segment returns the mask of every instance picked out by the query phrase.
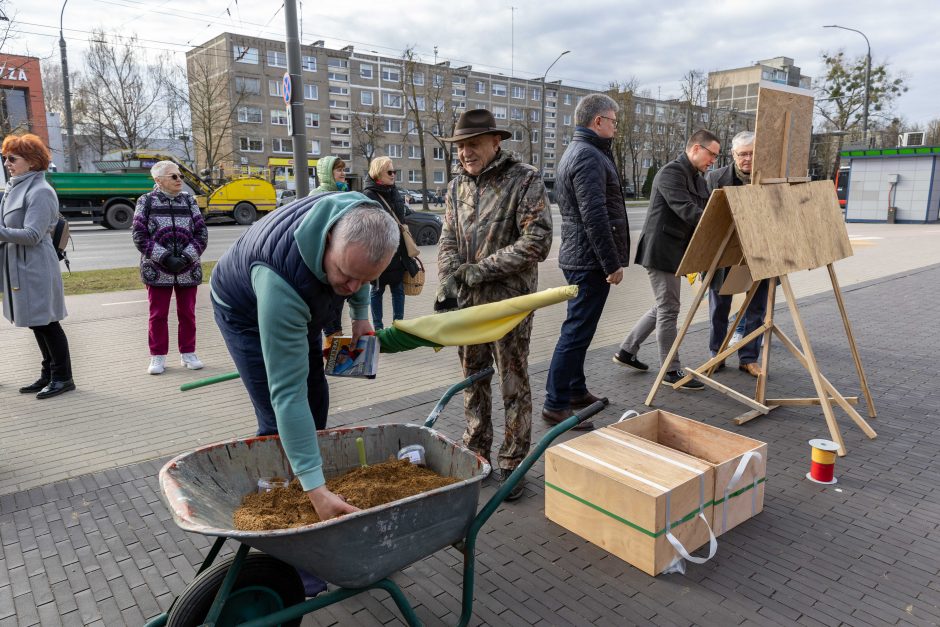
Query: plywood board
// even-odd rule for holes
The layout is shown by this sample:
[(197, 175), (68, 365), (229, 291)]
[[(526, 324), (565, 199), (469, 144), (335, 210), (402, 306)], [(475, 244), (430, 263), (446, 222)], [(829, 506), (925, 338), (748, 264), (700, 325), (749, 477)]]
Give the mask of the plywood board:
[(752, 183), (758, 184), (764, 179), (775, 179), (793, 177), (805, 177), (808, 173), (813, 114), (813, 97), (811, 91), (761, 81), (758, 92), (758, 106), (755, 124), (755, 135)]
[[(796, 185), (752, 185), (727, 187), (723, 190), (736, 227), (737, 237), (754, 281), (822, 267), (853, 254), (844, 222), (833, 185), (826, 180)], [(690, 272), (702, 269), (693, 267)]]
[[(706, 271), (709, 267), (723, 238), (732, 222), (732, 217), (723, 188), (713, 192), (677, 271), (677, 276)], [(740, 244), (736, 235), (732, 235), (717, 267), (727, 267), (741, 263), (743, 256)]]
[(747, 292), (752, 286), (754, 282), (747, 265), (739, 265), (731, 268), (721, 286), (719, 293), (721, 295), (732, 295)]

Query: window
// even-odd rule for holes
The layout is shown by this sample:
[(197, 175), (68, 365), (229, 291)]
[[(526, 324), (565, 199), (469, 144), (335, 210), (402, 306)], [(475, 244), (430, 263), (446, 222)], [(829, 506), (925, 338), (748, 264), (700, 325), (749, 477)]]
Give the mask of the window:
[(317, 58), (314, 56), (302, 55), (302, 70), (307, 71), (313, 72), (317, 71)]
[(452, 90), (452, 96), (457, 97), (465, 97), (466, 95), (466, 89), (464, 88), (453, 87)]
[(233, 46), (233, 53), (234, 61), (238, 63), (251, 64), (257, 65), (259, 62), (259, 53), (257, 48), (242, 46), (235, 44)]
[(642, 161), (642, 167), (645, 168), (650, 168), (652, 164), (652, 162), (651, 158), (644, 158)]
[(346, 96), (349, 95), (349, 87), (334, 86), (332, 85), (328, 87), (329, 94), (334, 95)]
[(444, 84), (444, 76), (440, 74), (434, 74), (433, 77), (433, 86), (436, 87), (442, 87)]
[[(435, 99), (432, 103), (432, 110), (435, 112), (443, 112), (444, 110), (445, 104), (444, 100), (439, 98), (440, 99)], [(459, 104), (455, 102), (455, 108), (459, 108)]]
[(283, 82), (280, 80), (269, 80), (269, 96), (276, 96), (280, 97), (283, 96)]
[(328, 59), (328, 67), (335, 69), (344, 70), (348, 68), (348, 61), (345, 59), (330, 57)]
[(272, 140), (272, 151), (276, 153), (292, 153), (293, 149), (292, 138), (284, 138), (274, 137)]
[(399, 144), (390, 144), (386, 146), (386, 155), (391, 158), (401, 158), (402, 154), (402, 146)]
[(499, 83), (493, 83), (491, 92), (493, 96), (501, 96), (505, 97), (507, 92), (506, 91), (506, 85)]
[(572, 94), (569, 93), (564, 95), (564, 100), (563, 100), (565, 105), (571, 105), (572, 103)]
[(402, 129), (402, 121), (395, 119), (385, 119), (385, 131), (392, 133), (401, 133)]
[(363, 105), (370, 106), (374, 105), (374, 93), (371, 91), (362, 91), (360, 94), (360, 103)]
[(331, 149), (344, 148), (351, 148), (351, 143), (349, 140), (333, 139), (331, 141)]
[(530, 132), (531, 143), (536, 144), (539, 142), (539, 130), (537, 129), (532, 129)]
[(557, 90), (551, 89), (547, 89), (546, 92), (546, 97), (549, 98), (557, 98)]
[(537, 87), (533, 87), (531, 91), (531, 100), (536, 101), (540, 101), (541, 99), (541, 88)]
[(409, 145), (409, 158), (414, 159), (420, 159), (421, 155), (420, 146)]
[(328, 115), (331, 122), (350, 122), (350, 114), (345, 114), (332, 112)]
[(455, 84), (466, 85), (467, 83), (466, 77), (462, 76), (454, 76), (452, 79), (452, 83)]
[(383, 92), (383, 104), (388, 107), (395, 108), (402, 108), (402, 98), (401, 94), (396, 93), (392, 92)]
[(304, 84), (304, 99), (309, 100), (318, 100), (318, 86), (314, 84)]
[(238, 122), (243, 123), (255, 123), (259, 124), (263, 122), (263, 113), (261, 107), (249, 106), (243, 106), (238, 108), (237, 114), (238, 116)]
[(267, 65), (274, 67), (287, 67), (287, 58), (285, 52), (272, 50), (267, 50)]
[(569, 127), (572, 123), (572, 115), (570, 114), (564, 114), (563, 117), (563, 124)]
[(479, 94), (483, 94), (486, 93), (486, 86), (485, 82), (481, 81), (476, 81), (475, 84), (475, 92)]
[(362, 63), (360, 66), (360, 77), (366, 79), (373, 79), (374, 75), (373, 65), (369, 64)]
[(418, 130), (417, 124), (413, 120), (409, 119), (407, 121), (407, 134), (417, 134)]
[(308, 154), (313, 155), (319, 155), (321, 151), (320, 146), (320, 140), (309, 140), (309, 147)]
[(532, 109), (531, 111), (530, 109), (529, 115), (530, 121), (535, 122), (539, 122), (540, 118), (540, 111), (536, 109)]
[(520, 120), (524, 119), (524, 113), (522, 109), (518, 107), (512, 107), (510, 110), (510, 118), (513, 120)]
[(319, 113), (306, 112), (304, 113), (305, 121), (305, 126), (311, 128), (318, 128), (320, 124), (319, 117)]
[(441, 147), (433, 147), (433, 160), (444, 160), (445, 156), (445, 149)]
[(245, 137), (240, 137), (239, 140), (240, 151), (247, 152), (263, 152), (263, 138)]
[(635, 108), (635, 113), (640, 114), (642, 114), (643, 109), (643, 105), (640, 103), (636, 103)]
[(433, 179), (435, 184), (445, 184), (445, 174), (444, 170), (434, 170)]
[(282, 109), (271, 109), (270, 112), (270, 121), (272, 125), (282, 125), (286, 126), (288, 123), (288, 116), (286, 110)]
[(420, 170), (409, 170), (408, 179), (410, 183), (421, 183), (422, 181), (421, 174)]
[(426, 102), (424, 96), (415, 96), (415, 108), (419, 111), (425, 111), (426, 107)]
[(349, 109), (349, 101), (340, 99), (332, 99), (332, 97), (329, 101), (329, 107), (334, 108)]
[(524, 133), (521, 129), (517, 129), (513, 131), (512, 141), (523, 141), (524, 137)]
[(512, 86), (512, 98), (519, 99), (524, 99), (526, 90), (524, 86)]
[(400, 69), (396, 67), (382, 66), (382, 75), (381, 77), (383, 81), (398, 82), (402, 79), (401, 78)]
[(235, 79), (235, 84), (236, 92), (240, 94), (251, 95), (260, 95), (261, 91), (261, 82), (259, 78), (237, 77)]
[(492, 109), (493, 114), (496, 119), (507, 119), (507, 108), (504, 106), (493, 106)]
[(424, 86), (425, 82), (424, 72), (413, 72), (413, 84), (417, 86)]

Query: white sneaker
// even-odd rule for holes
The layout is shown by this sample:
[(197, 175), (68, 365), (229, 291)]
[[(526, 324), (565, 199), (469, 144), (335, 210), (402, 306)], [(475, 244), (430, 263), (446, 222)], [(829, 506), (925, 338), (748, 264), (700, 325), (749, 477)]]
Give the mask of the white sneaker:
[(165, 371), (166, 357), (165, 355), (155, 355), (151, 357), (150, 364), (148, 368), (148, 373), (152, 375), (162, 374)]
[(181, 356), (181, 365), (191, 370), (198, 370), (203, 368), (204, 366), (203, 362), (199, 360), (195, 353), (183, 353)]
[(732, 337), (729, 343), (729, 347), (733, 346), (741, 341), (742, 337), (743, 337), (741, 333), (735, 332)]

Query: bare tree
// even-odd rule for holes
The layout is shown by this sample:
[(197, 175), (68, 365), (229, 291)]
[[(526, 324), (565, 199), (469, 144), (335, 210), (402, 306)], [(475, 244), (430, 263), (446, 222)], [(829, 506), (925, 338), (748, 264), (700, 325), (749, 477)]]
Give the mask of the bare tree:
[(172, 54), (165, 54), (160, 59), (158, 65), (160, 69), (159, 81), (162, 103), (165, 109), (166, 133), (169, 138), (181, 140), (185, 159), (190, 164), (194, 163), (194, 157), (191, 153), (189, 141), (192, 137), (190, 100), (188, 84), (187, 71), (180, 65), (175, 62)]
[[(411, 123), (417, 136), (420, 154), (421, 181), (424, 210), (428, 210), (427, 175), (425, 147), (425, 114), (427, 107), (427, 93), (423, 85), (430, 77), (424, 77), (423, 65), (413, 46), (405, 49), (402, 56), (403, 64), (401, 79), (401, 88), (406, 120)], [(413, 129), (406, 128), (402, 131), (407, 134)]]
[(635, 76), (627, 80), (619, 82), (613, 82), (609, 85), (608, 94), (620, 106), (617, 115), (617, 132), (614, 137), (611, 145), (615, 160), (622, 178), (628, 180), (634, 190), (639, 190), (640, 157), (643, 146), (643, 140), (636, 111), (635, 94), (638, 88), (638, 80)]
[(76, 92), (77, 126), (97, 142), (100, 154), (109, 149), (134, 149), (142, 147), (166, 122), (160, 109), (159, 72), (148, 66), (140, 51), (136, 36), (109, 35), (100, 30), (94, 31), (89, 41), (91, 46), (85, 56), (86, 73), (82, 76)]
[[(48, 62), (42, 62), (41, 67), (42, 81), (44, 101), (44, 105), (47, 112), (64, 114), (64, 89), (62, 79), (62, 69), (60, 63)], [(72, 73), (71, 80), (76, 81), (76, 75)]]
[(940, 145), (940, 118), (934, 118), (927, 123), (926, 128), (925, 145), (932, 146)]
[(373, 105), (367, 109), (353, 113), (351, 121), (353, 144), (353, 150), (364, 157), (367, 163), (367, 168), (375, 156), (376, 149), (385, 141), (384, 119), (378, 106)]
[(430, 127), (425, 129), (441, 151), (443, 155), (445, 172), (445, 185), (449, 184), (452, 179), (453, 157), (451, 150), (451, 144), (441, 141), (442, 137), (452, 137), (459, 115), (453, 95), (452, 84), (454, 73), (449, 67), (441, 66), (443, 80), (439, 81), (434, 78), (427, 89), (429, 104), (429, 109), (426, 117)]

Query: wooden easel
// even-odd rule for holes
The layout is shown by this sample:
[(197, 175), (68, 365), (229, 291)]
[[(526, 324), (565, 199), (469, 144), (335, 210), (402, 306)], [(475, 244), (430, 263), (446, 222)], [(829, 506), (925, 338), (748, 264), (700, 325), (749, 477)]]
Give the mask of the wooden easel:
[[(651, 407), (671, 361), (676, 354), (713, 279), (717, 268), (732, 266), (735, 273), (749, 272), (748, 291), (717, 355), (696, 368), (685, 368), (687, 376), (672, 385), (675, 390), (693, 378), (749, 407), (750, 411), (734, 419), (740, 425), (783, 405), (821, 405), (832, 440), (839, 445), (839, 455), (845, 455), (846, 448), (831, 405), (837, 403), (869, 438), (877, 437), (873, 429), (852, 406), (859, 398), (844, 396), (821, 374), (788, 277), (790, 272), (827, 267), (870, 418), (877, 416), (833, 265), (835, 261), (853, 255), (833, 185), (826, 181), (809, 182), (805, 177), (789, 177), (791, 171), (807, 171), (813, 97), (803, 90), (761, 83), (759, 97), (752, 185), (721, 188), (713, 192), (676, 275), (705, 272), (687, 316), (645, 402)], [(766, 398), (771, 340), (774, 334), (809, 373), (818, 396), (806, 398)], [(763, 336), (761, 370), (753, 399), (711, 378), (717, 365), (759, 336)], [(727, 347), (734, 329), (752, 300), (761, 280), (770, 279), (764, 323), (732, 347)], [(784, 292), (799, 341), (799, 347), (773, 320), (778, 280)]]

